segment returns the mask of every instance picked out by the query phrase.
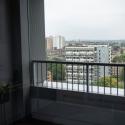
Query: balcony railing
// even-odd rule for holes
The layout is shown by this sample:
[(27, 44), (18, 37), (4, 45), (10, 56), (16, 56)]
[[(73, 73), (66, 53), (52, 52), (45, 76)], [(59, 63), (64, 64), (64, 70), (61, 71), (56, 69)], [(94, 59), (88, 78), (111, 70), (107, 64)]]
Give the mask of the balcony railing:
[[(40, 87), (48, 88), (53, 89), (58, 89), (70, 91), (75, 91), (89, 93), (94, 93), (107, 95), (120, 96), (125, 96), (125, 64), (118, 64), (98, 63), (91, 63), (73, 62), (45, 61), (33, 61), (32, 64), (32, 80), (33, 86)], [(70, 66), (70, 70), (68, 69)], [(69, 73), (70, 71), (70, 75), (69, 77)]]

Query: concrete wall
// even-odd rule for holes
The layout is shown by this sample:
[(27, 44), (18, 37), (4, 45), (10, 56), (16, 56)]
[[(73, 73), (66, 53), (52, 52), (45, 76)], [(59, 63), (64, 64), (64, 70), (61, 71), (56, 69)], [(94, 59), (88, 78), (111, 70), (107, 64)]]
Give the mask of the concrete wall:
[(0, 21), (0, 81), (8, 81), (12, 80), (12, 64), (11, 60), (12, 62), (11, 57), (11, 43), (10, 45), (11, 39), (10, 40), (11, 36), (10, 31), (9, 18), (9, 14), (7, 6), (7, 0), (0, 0), (0, 18), (1, 16)]
[(30, 0), (29, 5), (29, 32), (30, 38), (29, 36), (30, 40), (29, 38), (30, 44), (30, 54), (31, 60), (44, 60), (46, 57), (46, 50), (45, 35), (45, 30), (44, 15), (44, 0)]
[(30, 89), (31, 81), (30, 77), (32, 77), (31, 72), (32, 72), (31, 65), (32, 60), (44, 60), (46, 56), (45, 32), (44, 17), (44, 0), (20, 0), (20, 12), (21, 30), (21, 45), (22, 51), (21, 49), (22, 55), (22, 74), (23, 92), (23, 99), (25, 106), (25, 112), (27, 115), (30, 114)]
[(124, 115), (125, 117), (125, 101), (124, 97), (119, 97), (95, 94), (89, 94), (81, 92), (76, 92), (61, 90), (42, 88), (38, 87), (34, 88), (36, 87), (32, 88), (32, 103), (35, 105), (32, 105), (32, 113), (33, 117), (38, 119), (45, 120), (64, 125), (121, 125), (125, 124)]
[[(6, 81), (14, 85), (23, 83), (22, 82), (22, 73), (21, 54), (21, 48), (20, 29), (20, 20), (19, 1), (17, 0), (10, 1), (6, 0), (1, 0), (0, 3), (0, 18), (1, 16), (0, 23), (0, 63), (1, 67), (0, 72), (0, 81)], [(17, 88), (14, 92), (10, 93), (9, 97), (9, 101), (3, 104), (0, 104), (0, 124), (3, 125), (8, 124), (19, 118), (24, 116), (23, 107), (22, 97), (23, 98), (22, 88)]]
[(1, 16), (0, 23), (0, 81), (4, 80), (5, 81), (11, 81), (11, 84), (18, 85), (17, 89), (13, 91), (10, 95), (10, 101), (5, 104), (0, 104), (0, 125), (3, 125), (11, 123), (16, 120), (20, 119), (26, 116), (30, 115), (30, 104), (31, 106), (30, 99), (30, 89), (31, 81), (30, 77), (31, 73), (31, 61), (37, 59), (42, 60), (40, 59), (45, 59), (45, 36), (44, 30), (45, 32), (44, 25), (44, 1), (42, 0), (1, 0), (0, 3), (0, 18)]

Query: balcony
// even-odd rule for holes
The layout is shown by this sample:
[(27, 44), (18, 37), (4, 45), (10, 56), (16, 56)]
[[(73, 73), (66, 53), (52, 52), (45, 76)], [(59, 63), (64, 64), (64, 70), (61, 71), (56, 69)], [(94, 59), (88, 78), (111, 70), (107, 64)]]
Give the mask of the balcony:
[[(38, 103), (37, 107), (39, 107), (37, 110), (41, 116), (42, 117), (47, 117), (51, 115), (52, 118), (55, 118), (55, 114), (61, 121), (55, 120), (56, 123), (67, 123), (66, 119), (68, 120), (70, 124), (73, 123), (77, 124), (86, 123), (85, 125), (90, 125), (97, 124), (104, 125), (106, 124), (113, 125), (115, 120), (113, 115), (111, 115), (112, 110), (113, 108), (116, 112), (113, 114), (120, 116), (121, 116), (120, 112), (121, 110), (123, 115), (124, 113), (124, 108), (125, 100), (124, 102), (125, 92), (125, 80), (121, 81), (119, 75), (119, 68), (121, 69), (122, 67), (123, 74), (124, 76), (125, 70), (125, 65), (123, 64), (115, 64), (95, 63), (91, 63), (71, 62), (67, 62), (47, 61), (33, 61), (32, 64), (32, 85), (31, 89), (35, 95), (35, 96), (32, 97), (39, 102)], [(75, 74), (73, 69), (72, 71), (72, 68), (77, 65), (82, 68), (83, 72), (81, 73), (84, 75), (77, 75)], [(114, 67), (117, 69), (115, 75), (115, 79), (113, 75), (112, 77), (112, 72), (108, 73), (107, 74), (107, 69), (114, 69)], [(52, 79), (50, 80), (47, 79), (48, 71), (52, 73)], [(70, 65), (70, 77), (66, 72), (68, 70), (65, 68)], [(121, 119), (123, 123), (125, 123), (123, 119), (119, 117), (116, 124), (119, 124), (119, 119)], [(48, 109), (44, 109), (44, 105), (42, 108), (42, 104), (43, 102)], [(102, 120), (98, 120), (96, 119), (100, 117), (101, 114)], [(99, 74), (101, 68), (102, 75), (100, 76)], [(94, 117), (96, 112), (96, 118)], [(105, 124), (103, 121), (105, 118)], [(78, 121), (75, 120), (80, 120), (80, 122)], [(48, 103), (50, 104), (48, 107)], [(87, 107), (90, 106), (91, 108)], [(78, 115), (79, 117), (75, 116)], [(73, 114), (71, 113), (74, 112)], [(84, 116), (85, 118), (82, 117)]]
[[(119, 74), (119, 69), (123, 68), (121, 69), (124, 71), (122, 75), (124, 76), (125, 74), (125, 65), (123, 64), (111, 64), (99, 63), (95, 63), (67, 62), (46, 61), (45, 61), (33, 61), (32, 65), (33, 67), (33, 85), (36, 86), (46, 88), (56, 89), (63, 90), (75, 91), (88, 93), (105, 94), (103, 95), (119, 96), (124, 97), (125, 95), (125, 81), (123, 78), (121, 81)], [(117, 68), (115, 78), (113, 75), (112, 77), (112, 72), (106, 72), (110, 69), (112, 71), (112, 68), (113, 70), (115, 66)], [(47, 77), (48, 71), (51, 72), (52, 76), (51, 75), (52, 79), (50, 80), (46, 79), (49, 77)], [(76, 69), (76, 65), (79, 65), (80, 67), (79, 69), (75, 70), (74, 71), (74, 66)], [(65, 67), (70, 67), (70, 72), (68, 72), (67, 68)], [(90, 67), (95, 67), (95, 69), (94, 69)], [(97, 74), (101, 74), (101, 76), (99, 75)], [(82, 72), (78, 72), (81, 71), (82, 69)], [(57, 68), (61, 67), (60, 68), (60, 69)]]

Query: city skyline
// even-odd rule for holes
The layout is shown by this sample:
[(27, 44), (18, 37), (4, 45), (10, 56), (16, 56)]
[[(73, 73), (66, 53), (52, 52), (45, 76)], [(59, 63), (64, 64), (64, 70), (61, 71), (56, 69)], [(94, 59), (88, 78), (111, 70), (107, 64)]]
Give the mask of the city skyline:
[(55, 35), (60, 35), (64, 36), (67, 40), (113, 40), (124, 40), (125, 38), (125, 27), (124, 23), (125, 19), (125, 11), (124, 7), (125, 1), (123, 0), (92, 0), (94, 1), (88, 0), (61, 0), (57, 0), (49, 1), (51, 0), (46, 0), (45, 3), (45, 18), (46, 36), (48, 36), (52, 34)]
[(64, 36), (60, 34), (56, 35), (51, 35), (53, 34), (49, 35), (51, 34), (47, 35), (46, 34), (45, 38), (51, 37), (55, 37), (60, 36), (64, 37), (66, 40), (65, 42), (76, 41), (77, 42), (81, 41), (85, 41), (88, 42), (86, 41), (98, 42), (111, 41), (125, 41), (125, 37), (124, 39), (79, 39), (81, 38), (77, 39), (68, 39)]

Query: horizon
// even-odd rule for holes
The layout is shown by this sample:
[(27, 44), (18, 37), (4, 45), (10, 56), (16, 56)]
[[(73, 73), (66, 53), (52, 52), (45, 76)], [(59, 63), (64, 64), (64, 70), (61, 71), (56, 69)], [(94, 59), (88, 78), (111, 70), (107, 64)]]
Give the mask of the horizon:
[[(73, 39), (69, 40), (65, 40), (66, 41), (96, 41), (94, 42), (99, 41), (125, 41), (125, 39)], [(61, 36), (65, 38), (66, 39), (66, 37), (62, 35), (47, 35), (49, 36), (45, 36), (45, 38), (52, 37)]]

